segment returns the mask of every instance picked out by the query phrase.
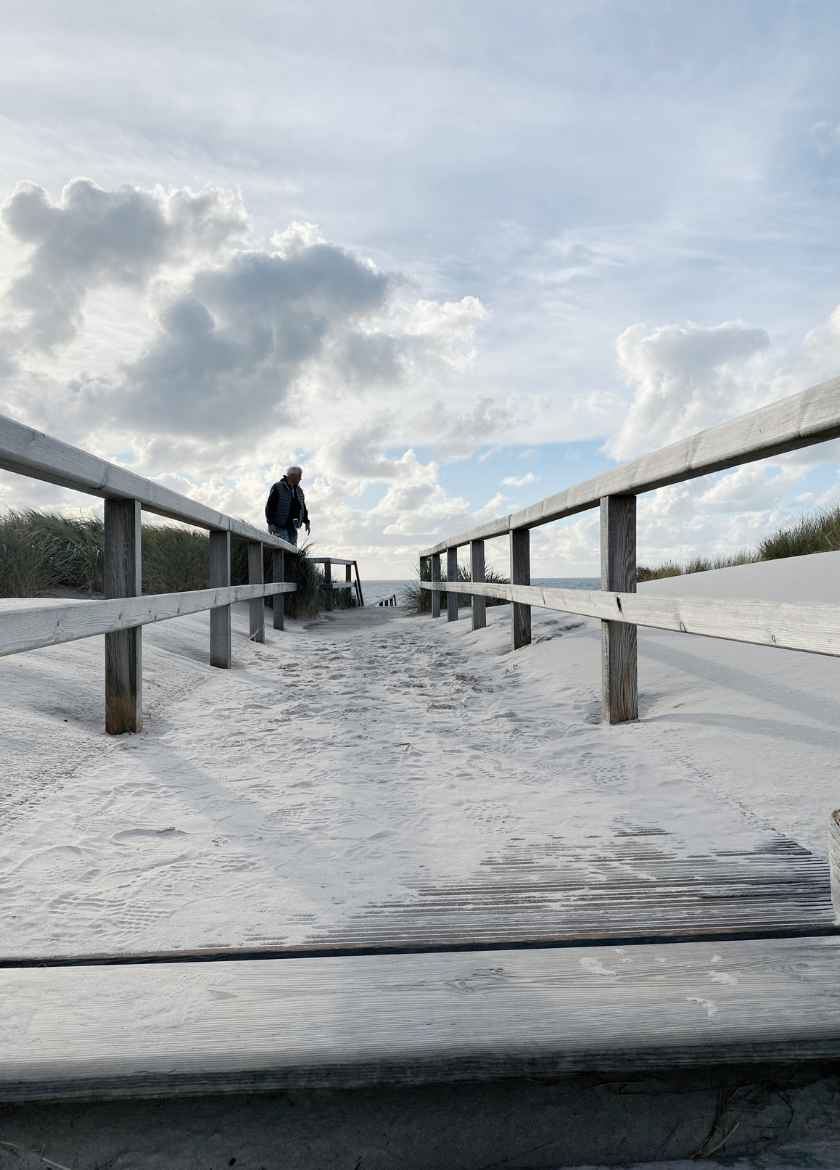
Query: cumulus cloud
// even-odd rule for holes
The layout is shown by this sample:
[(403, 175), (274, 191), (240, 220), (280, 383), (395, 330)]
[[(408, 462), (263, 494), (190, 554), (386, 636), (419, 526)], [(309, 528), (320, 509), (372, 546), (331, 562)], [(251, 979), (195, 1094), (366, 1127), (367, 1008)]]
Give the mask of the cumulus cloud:
[(305, 243), (285, 252), (248, 251), (235, 253), (224, 265), (195, 272), (187, 288), (161, 307), (159, 318), (160, 331), (147, 351), (126, 368), (124, 385), (109, 400), (122, 417), (151, 427), (213, 435), (223, 426), (242, 432), (272, 425), (284, 405), (289, 386), (336, 335), (345, 333), (361, 317), (382, 307), (388, 293), (389, 278), (334, 244)]
[(108, 192), (88, 179), (77, 179), (68, 184), (54, 203), (43, 188), (33, 183), (20, 183), (2, 210), (2, 221), (14, 240), (31, 249), (26, 268), (12, 283), (7, 299), (21, 319), (15, 330), (20, 347), (49, 351), (72, 340), (82, 325), (85, 299), (96, 288), (109, 285), (125, 286), (142, 290), (164, 265), (215, 253), (244, 234), (247, 220), (238, 196), (217, 190), (195, 193), (188, 190), (146, 191), (128, 185)]
[(671, 324), (652, 328), (642, 323), (631, 326), (620, 335), (617, 342), (618, 363), (634, 395), (620, 428), (607, 443), (608, 453), (617, 458), (625, 458), (666, 444), (755, 405), (756, 389), (748, 364), (769, 348), (770, 340), (765, 330), (736, 321), (713, 326), (692, 324)]
[(503, 478), (501, 485), (516, 488), (522, 488), (536, 482), (537, 477), (532, 472), (528, 472), (521, 476), (508, 476)]

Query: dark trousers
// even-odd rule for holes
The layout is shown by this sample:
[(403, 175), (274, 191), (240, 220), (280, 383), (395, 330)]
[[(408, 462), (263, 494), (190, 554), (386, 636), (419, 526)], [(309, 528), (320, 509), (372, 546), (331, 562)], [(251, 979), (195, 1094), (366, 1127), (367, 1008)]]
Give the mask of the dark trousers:
[(287, 528), (280, 528), (271, 524), (268, 529), (271, 533), (296, 546), (298, 535), (298, 529), (292, 525)]

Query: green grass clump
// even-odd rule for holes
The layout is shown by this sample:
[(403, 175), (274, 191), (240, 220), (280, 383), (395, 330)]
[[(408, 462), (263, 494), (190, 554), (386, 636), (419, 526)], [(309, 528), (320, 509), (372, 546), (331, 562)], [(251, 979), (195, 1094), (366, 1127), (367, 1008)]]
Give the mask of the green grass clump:
[(777, 532), (761, 541), (756, 551), (746, 550), (731, 556), (721, 556), (710, 558), (697, 557), (685, 563), (668, 562), (653, 568), (639, 566), (638, 573), (639, 582), (753, 563), (823, 552), (840, 550), (840, 505), (812, 515), (803, 517), (792, 526), (780, 528)]
[[(420, 587), (420, 580), (431, 580), (431, 568), (424, 557), (421, 570), (417, 573), (417, 582), (412, 582), (402, 588), (401, 595), (401, 604), (405, 605), (413, 614), (431, 613), (431, 592)], [(486, 569), (485, 574), (485, 583), (509, 584), (509, 578), (503, 576), (491, 569)], [(471, 571), (459, 564), (457, 581), (468, 582), (472, 580)], [(469, 607), (471, 603), (469, 594), (457, 594), (459, 608)], [(489, 606), (509, 604), (505, 599), (487, 597), (485, 605)], [(447, 595), (444, 590), (441, 594), (441, 607), (447, 606)], [(448, 579), (442, 570), (441, 581)]]
[(782, 529), (762, 541), (759, 547), (759, 557), (762, 561), (836, 550), (840, 549), (840, 505), (808, 517), (802, 517), (792, 528)]
[[(0, 517), (0, 597), (28, 597), (50, 595), (64, 591), (94, 595), (103, 593), (104, 525), (102, 518), (72, 518), (56, 512), (12, 511)], [(174, 526), (144, 524), (142, 532), (142, 589), (145, 594), (189, 591), (208, 588), (208, 538), (205, 533)], [(307, 557), (305, 546), (299, 555), (286, 554), (286, 577), (298, 585), (298, 593), (285, 595), (286, 613), (291, 617), (310, 617), (325, 607), (324, 575)], [(232, 583), (247, 583), (247, 542), (232, 540)], [(352, 590), (334, 590), (334, 607), (341, 608), (352, 604)], [(266, 550), (264, 569), (266, 580), (270, 579), (271, 567), (270, 551)]]

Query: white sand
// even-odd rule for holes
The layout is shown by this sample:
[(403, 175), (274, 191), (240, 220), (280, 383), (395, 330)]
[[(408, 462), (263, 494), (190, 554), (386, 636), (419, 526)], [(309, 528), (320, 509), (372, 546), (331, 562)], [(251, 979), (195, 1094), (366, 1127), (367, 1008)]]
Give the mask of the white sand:
[[(265, 647), (248, 643), (245, 607), (235, 614), (235, 670), (218, 672), (206, 664), (208, 616), (189, 617), (147, 629), (144, 636), (146, 729), (142, 735), (110, 738), (103, 734), (102, 639), (94, 639), (0, 660), (0, 760), (2, 949), (5, 955), (275, 942), (294, 943), (339, 933), (385, 903), (410, 905), (423, 881), (469, 882), (512, 847), (529, 852), (560, 836), (568, 842), (657, 823), (694, 852), (771, 826), (824, 855), (828, 814), (840, 801), (836, 764), (840, 710), (840, 660), (641, 630), (641, 721), (612, 728), (598, 722), (600, 649), (598, 623), (534, 609), (534, 646), (509, 654), (509, 609), (490, 610), (490, 628), (472, 634), (467, 616), (455, 624), (375, 609), (269, 635)], [(680, 593), (833, 601), (840, 593), (840, 553), (662, 582), (646, 587)]]

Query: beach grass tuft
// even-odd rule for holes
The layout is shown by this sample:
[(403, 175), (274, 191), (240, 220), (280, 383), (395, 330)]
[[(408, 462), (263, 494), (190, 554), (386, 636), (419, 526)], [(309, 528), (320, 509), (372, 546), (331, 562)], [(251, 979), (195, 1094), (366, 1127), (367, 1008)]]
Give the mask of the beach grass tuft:
[[(10, 511), (0, 518), (0, 597), (38, 597), (67, 593), (101, 597), (103, 590), (104, 522), (100, 517), (69, 517), (56, 512)], [(143, 592), (147, 594), (189, 591), (208, 588), (208, 539), (206, 533), (183, 527), (164, 525), (144, 525), (142, 540)], [(287, 616), (314, 616), (325, 606), (325, 586), (323, 572), (308, 559), (305, 545), (297, 556), (286, 554), (286, 578), (298, 584), (298, 591), (285, 597)], [(232, 583), (247, 582), (247, 542), (232, 540)], [(351, 590), (341, 589), (334, 592), (334, 606), (340, 608), (351, 605)], [(265, 579), (270, 577), (270, 555), (266, 552)]]

